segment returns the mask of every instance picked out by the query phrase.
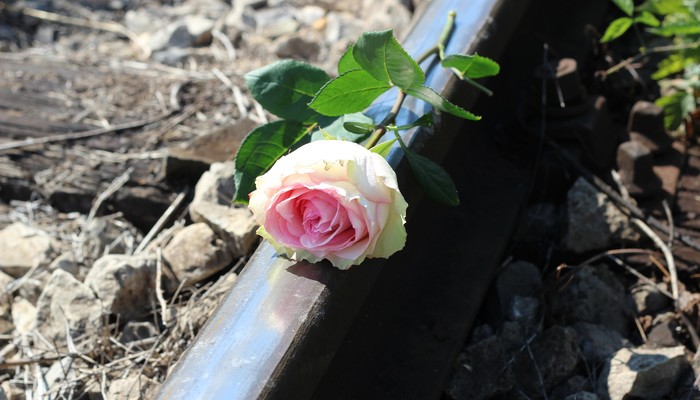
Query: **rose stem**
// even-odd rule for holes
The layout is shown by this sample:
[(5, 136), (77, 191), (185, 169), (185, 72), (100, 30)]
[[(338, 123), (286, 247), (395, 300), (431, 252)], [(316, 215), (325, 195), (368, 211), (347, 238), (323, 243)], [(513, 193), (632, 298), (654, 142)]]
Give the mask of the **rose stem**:
[[(439, 42), (416, 61), (420, 63), (436, 52), (441, 61), (445, 58), (444, 49), (447, 42), (454, 28), (454, 24), (456, 16), (456, 12), (451, 10), (448, 14), (448, 20), (438, 40)], [(450, 68), (451, 71), (461, 79), (487, 95), (492, 96), (494, 92), (468, 77), (464, 76), (457, 68)]]
[[(394, 122), (397, 115), (402, 106), (407, 95), (400, 89), (391, 110), (379, 124), (370, 137), (365, 145), (367, 149), (374, 147), (387, 130), (386, 126)], [(444, 48), (453, 30), (456, 15), (456, 11), (449, 11), (446, 24), (441, 33), (436, 44), (421, 55), (416, 61), (419, 65), (433, 54), (437, 54), (440, 59), (444, 58)]]

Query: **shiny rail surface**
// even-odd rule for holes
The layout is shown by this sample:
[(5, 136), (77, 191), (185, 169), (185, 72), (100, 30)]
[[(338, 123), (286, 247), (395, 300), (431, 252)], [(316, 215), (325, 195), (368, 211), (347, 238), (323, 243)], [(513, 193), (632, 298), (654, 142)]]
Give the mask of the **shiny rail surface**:
[[(381, 271), (385, 260), (373, 259), (347, 271), (340, 271), (324, 263), (312, 264), (304, 262), (296, 263), (277, 256), (268, 242), (263, 242), (243, 270), (230, 294), (224, 299), (170, 375), (159, 394), (159, 399), (203, 399), (310, 398)], [(448, 12), (453, 9), (458, 12), (454, 31), (446, 49), (448, 54), (473, 52), (482, 40), (486, 40), (494, 29), (495, 14), (503, 11), (505, 2), (513, 9), (508, 12), (518, 16), (527, 0), (434, 0), (426, 8), (404, 40), (404, 46), (415, 58), (436, 43)], [(457, 82), (449, 72), (430, 64), (430, 59), (422, 66), (428, 70), (426, 84), (451, 99)], [(421, 101), (407, 101), (396, 122), (401, 125), (412, 115), (421, 115), (430, 111), (430, 107)], [(445, 142), (438, 147), (448, 149), (454, 132), (437, 129), (428, 140)], [(400, 167), (403, 154), (395, 147), (388, 158), (393, 167)], [(384, 95), (371, 108), (388, 110), (394, 99)], [(417, 130), (406, 132), (404, 137), (409, 145), (415, 145), (422, 137)], [(421, 196), (418, 191), (410, 189), (404, 193), (411, 206)], [(400, 181), (407, 171), (398, 168)]]

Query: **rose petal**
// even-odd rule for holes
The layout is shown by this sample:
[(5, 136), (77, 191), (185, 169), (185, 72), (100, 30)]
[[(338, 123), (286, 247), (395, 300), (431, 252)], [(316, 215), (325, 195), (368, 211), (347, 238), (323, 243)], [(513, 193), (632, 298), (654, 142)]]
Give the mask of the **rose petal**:
[(406, 203), (398, 189), (395, 173), (383, 158), (354, 143), (339, 141), (318, 141), (305, 145), (281, 159), (265, 174), (256, 179), (256, 189), (250, 196), (250, 207), (261, 226), (259, 233), (271, 242), (277, 251), (295, 259), (304, 259), (314, 262), (326, 258), (338, 268), (345, 269), (360, 263), (367, 257), (387, 257), (404, 247), (406, 234), (404, 226)]

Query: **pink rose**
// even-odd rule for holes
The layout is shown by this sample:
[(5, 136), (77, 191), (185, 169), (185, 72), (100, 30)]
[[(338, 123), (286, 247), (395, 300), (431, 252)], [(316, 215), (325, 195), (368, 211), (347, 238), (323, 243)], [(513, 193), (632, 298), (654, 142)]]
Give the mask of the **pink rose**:
[(260, 225), (258, 234), (269, 240), (278, 252), (296, 260), (308, 260), (312, 262), (327, 259), (336, 267), (343, 269), (359, 264), (366, 258), (388, 257), (403, 248), (406, 240), (406, 232), (404, 227), (407, 204), (399, 191), (395, 173), (384, 158), (355, 143), (335, 140), (323, 140), (310, 143), (279, 159), (269, 171), (256, 179), (256, 190), (250, 194), (249, 206)]

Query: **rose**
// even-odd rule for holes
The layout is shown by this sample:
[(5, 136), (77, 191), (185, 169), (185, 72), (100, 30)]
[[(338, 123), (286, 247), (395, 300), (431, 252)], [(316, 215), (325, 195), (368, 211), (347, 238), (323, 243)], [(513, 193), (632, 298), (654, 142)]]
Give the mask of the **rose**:
[(250, 194), (249, 206), (260, 226), (257, 234), (269, 240), (279, 254), (283, 253), (295, 260), (308, 260), (312, 262), (327, 259), (335, 266), (343, 270), (360, 263), (366, 258), (386, 258), (404, 247), (406, 236), (404, 225), (407, 205), (398, 187), (395, 173), (384, 158), (355, 143), (335, 140), (322, 140), (309, 143), (278, 160), (269, 171), (256, 179), (256, 190)]

